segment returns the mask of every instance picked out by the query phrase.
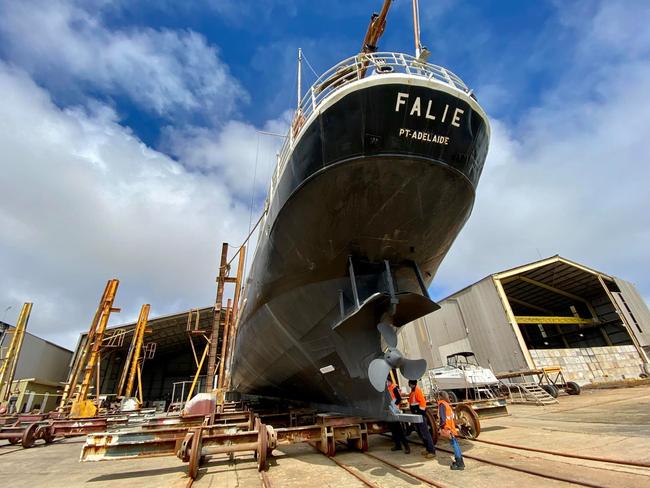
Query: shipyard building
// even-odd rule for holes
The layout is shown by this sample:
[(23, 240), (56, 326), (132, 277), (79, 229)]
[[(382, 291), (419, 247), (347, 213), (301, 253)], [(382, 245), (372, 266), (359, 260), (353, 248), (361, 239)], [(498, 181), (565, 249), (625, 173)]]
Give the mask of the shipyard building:
[[(10, 393), (17, 395), (16, 410), (20, 412), (27, 412), (35, 410), (51, 411), (57, 404), (57, 399), (62, 388), (62, 383), (66, 380), (73, 352), (69, 350), (26, 331), (18, 357), (14, 374), (10, 387)], [(15, 330), (13, 326), (0, 321), (0, 360), (4, 361)], [(4, 387), (0, 393), (0, 399), (5, 395)]]
[[(171, 402), (181, 403), (187, 397), (197, 371), (197, 363), (201, 364), (201, 372), (193, 389), (194, 393), (205, 390), (205, 371), (208, 360), (206, 356), (201, 362), (214, 320), (214, 307), (206, 307), (148, 319), (143, 345), (141, 379), (143, 399), (146, 405), (168, 408)], [(100, 352), (99, 369), (100, 393), (109, 401), (115, 399), (119, 381), (124, 369), (127, 356), (132, 343), (136, 322), (132, 322), (107, 328)], [(87, 332), (80, 336), (71, 364), (73, 371), (80, 360), (87, 341)]]
[(460, 352), (474, 352), (480, 365), (491, 368), (496, 374), (557, 366), (561, 367), (567, 380), (580, 383), (605, 382), (640, 377), (648, 374), (648, 358), (650, 354), (650, 311), (633, 284), (558, 256), (549, 258), (490, 275), (440, 301), (441, 309), (404, 327), (400, 333), (402, 351), (410, 358), (426, 358), (429, 369), (444, 365), (448, 355)]

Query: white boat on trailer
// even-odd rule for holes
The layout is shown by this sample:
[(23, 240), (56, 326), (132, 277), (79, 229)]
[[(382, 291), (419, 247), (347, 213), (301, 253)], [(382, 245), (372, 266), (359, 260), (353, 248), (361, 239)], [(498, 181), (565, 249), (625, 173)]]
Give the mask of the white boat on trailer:
[(439, 390), (445, 390), (458, 399), (472, 399), (491, 398), (497, 395), (498, 391), (499, 381), (490, 369), (481, 367), (478, 363), (473, 352), (460, 352), (447, 356), (447, 366), (431, 369), (428, 375), (432, 383), (436, 385)]

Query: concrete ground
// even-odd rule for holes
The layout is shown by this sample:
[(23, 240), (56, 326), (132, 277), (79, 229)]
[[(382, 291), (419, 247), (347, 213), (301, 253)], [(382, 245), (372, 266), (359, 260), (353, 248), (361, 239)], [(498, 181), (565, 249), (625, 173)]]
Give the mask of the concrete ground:
[[(632, 388), (596, 390), (585, 390), (581, 396), (560, 396), (560, 404), (551, 406), (511, 405), (509, 417), (483, 420), (479, 439), (568, 453), (650, 463), (650, 385)], [(78, 463), (82, 439), (70, 439), (47, 446), (40, 444), (27, 450), (0, 441), (0, 486), (60, 487), (91, 486), (95, 487), (129, 485), (141, 487), (156, 486), (187, 487), (186, 465), (174, 457), (91, 463)], [(650, 487), (650, 469), (576, 459), (501, 447), (479, 442), (461, 441), (462, 449), (466, 455), (581, 482), (585, 486), (622, 487)], [(566, 482), (544, 478), (466, 458), (466, 471), (454, 472), (449, 469), (451, 454), (439, 450), (435, 459), (426, 460), (419, 455), (421, 447), (414, 444), (412, 455), (390, 451), (391, 441), (383, 436), (372, 436), (370, 443), (370, 453), (445, 486), (517, 488), (524, 486), (569, 486)], [(275, 451), (267, 475), (273, 487), (300, 487), (309, 486), (345, 488), (367, 486), (308, 445), (295, 445)], [(222, 456), (209, 460), (192, 487), (257, 487), (263, 485), (252, 456), (243, 454), (234, 457)], [(357, 452), (341, 449), (335, 458), (379, 487), (411, 487), (428, 485), (379, 461)], [(449, 448), (442, 439), (437, 447)]]

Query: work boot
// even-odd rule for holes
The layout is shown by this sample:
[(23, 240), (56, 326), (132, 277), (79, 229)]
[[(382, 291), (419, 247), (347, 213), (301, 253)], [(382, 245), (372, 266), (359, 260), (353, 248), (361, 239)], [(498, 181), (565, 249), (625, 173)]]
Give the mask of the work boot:
[(435, 453), (432, 453), (428, 451), (424, 450), (421, 453), (421, 455), (427, 459), (430, 459), (435, 457)]
[(401, 450), (401, 446), (393, 446), (392, 448), (391, 446), (391, 451), (397, 451)]
[(462, 460), (459, 462), (455, 460), (454, 460), (450, 466), (450, 469), (453, 470), (464, 470), (465, 466), (463, 461)]
[(411, 450), (409, 446), (407, 444), (404, 448), (405, 455), (406, 454), (410, 454), (411, 452)]

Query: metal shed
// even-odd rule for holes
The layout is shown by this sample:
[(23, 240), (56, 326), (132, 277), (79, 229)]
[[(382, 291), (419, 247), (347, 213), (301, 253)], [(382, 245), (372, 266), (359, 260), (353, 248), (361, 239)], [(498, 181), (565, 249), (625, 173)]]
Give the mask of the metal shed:
[[(142, 372), (143, 395), (145, 402), (170, 400), (174, 389), (174, 383), (191, 382), (197, 369), (190, 342), (199, 352), (203, 348), (205, 341), (202, 334), (196, 335), (188, 332), (189, 323), (198, 330), (209, 330), (214, 320), (214, 307), (205, 307), (149, 319), (147, 324), (149, 332), (145, 333), (144, 340), (145, 346), (155, 344), (155, 352), (150, 359), (145, 360)], [(100, 393), (110, 397), (114, 397), (132, 338), (137, 323), (128, 323), (108, 328), (100, 364)], [(74, 356), (70, 363), (71, 367), (78, 361), (87, 339), (87, 333), (82, 333), (78, 342)]]
[(560, 365), (569, 379), (582, 383), (618, 380), (648, 374), (648, 354), (650, 350), (650, 313), (646, 304), (632, 284), (558, 256), (545, 259), (493, 274), (463, 289), (440, 301), (441, 309), (402, 328), (400, 335), (401, 347), (408, 356), (425, 358), (430, 368), (442, 366), (450, 354), (466, 351), (474, 352), (480, 364), (498, 373)]

